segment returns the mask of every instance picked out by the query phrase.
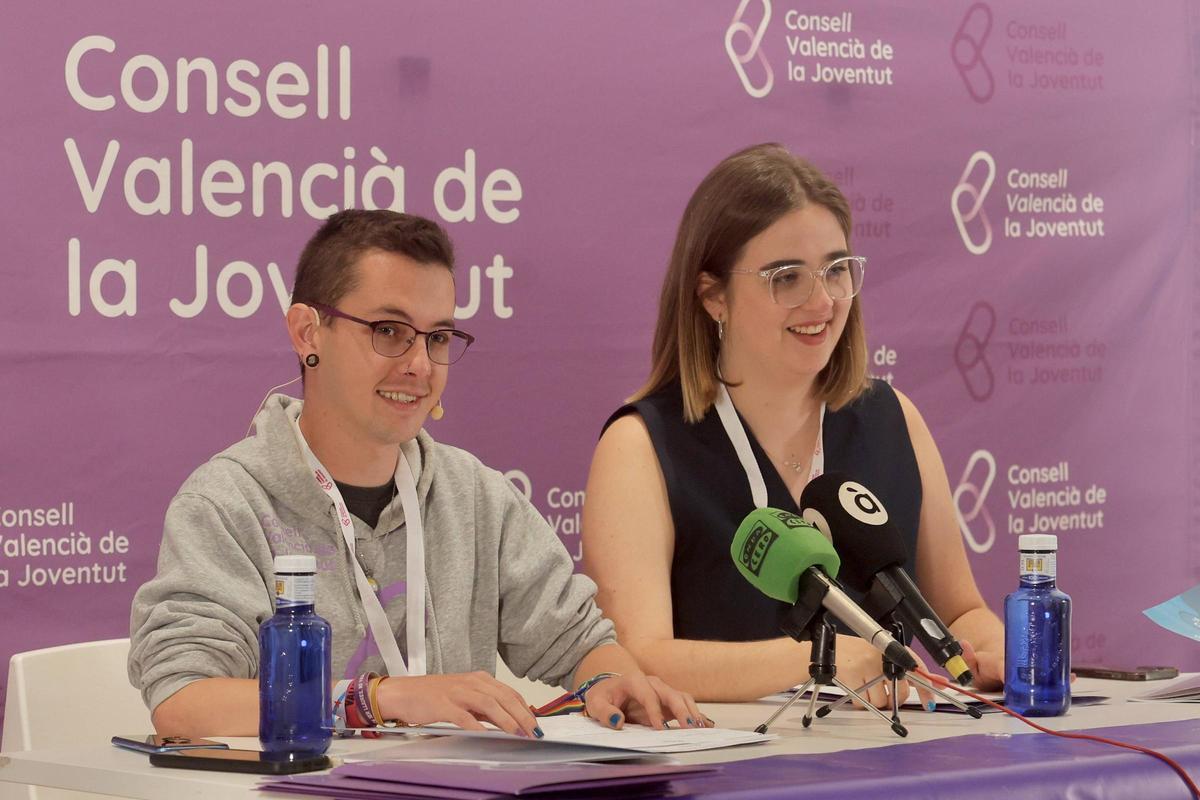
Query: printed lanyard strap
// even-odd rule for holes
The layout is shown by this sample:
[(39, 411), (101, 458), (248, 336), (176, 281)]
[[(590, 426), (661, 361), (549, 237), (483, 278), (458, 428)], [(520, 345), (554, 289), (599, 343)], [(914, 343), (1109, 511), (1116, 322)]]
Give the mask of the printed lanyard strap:
[(398, 461), (394, 478), (405, 517), (407, 574), (406, 579), (406, 628), (409, 659), (407, 667), (386, 614), (356, 556), (356, 538), (350, 514), (339, 489), (305, 441), (297, 420), (293, 423), (299, 444), (318, 486), (332, 501), (336, 519), (349, 552), (360, 600), (372, 635), (390, 676), (426, 675), (425, 612), (425, 591), (426, 581), (423, 528), (413, 472), (402, 445), (398, 451)]
[[(752, 498), (756, 508), (765, 508), (769, 506), (767, 489), (761, 470), (754, 456), (749, 439), (741, 422), (724, 383), (720, 381), (715, 404), (716, 410), (727, 435), (733, 446), (745, 473), (750, 487)], [(823, 402), (820, 407), (817, 437), (810, 468), (809, 481), (823, 474), (824, 470), (823, 435), (823, 425), (826, 407)]]

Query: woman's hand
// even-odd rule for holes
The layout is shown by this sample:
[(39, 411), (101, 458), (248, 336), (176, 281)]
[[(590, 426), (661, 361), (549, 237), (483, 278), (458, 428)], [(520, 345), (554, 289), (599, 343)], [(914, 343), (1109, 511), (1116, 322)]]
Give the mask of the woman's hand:
[(520, 694), (485, 672), (478, 672), (441, 675), (390, 677), (380, 683), (376, 694), (380, 710), (386, 720), (396, 720), (409, 725), (422, 725), (437, 722), (447, 722), (468, 730), (484, 730), (481, 720), (489, 722), (508, 733), (520, 736), (541, 738), (542, 732), (528, 705)]
[(710, 727), (714, 724), (700, 712), (692, 696), (674, 689), (657, 677), (634, 673), (602, 679), (589, 687), (584, 696), (587, 715), (609, 728), (620, 729), (626, 720), (661, 730), (667, 721), (674, 719), (681, 728)]
[[(860, 687), (882, 673), (882, 655), (876, 648), (857, 636), (837, 635), (837, 678), (857, 692)], [(864, 692), (859, 692), (868, 702), (880, 709), (890, 709), (891, 680), (882, 680)], [(918, 696), (927, 709), (934, 701), (933, 694), (923, 687), (916, 685)], [(909, 686), (908, 681), (902, 680), (897, 683), (900, 704), (904, 703), (908, 696)], [(926, 669), (924, 663), (910, 650), (920, 669)], [(863, 708), (857, 701), (853, 699), (854, 706)]]
[(1002, 653), (996, 653), (988, 651), (976, 651), (969, 641), (960, 638), (960, 643), (963, 649), (963, 657), (972, 673), (973, 677), (972, 686), (981, 691), (997, 691), (1004, 687), (1004, 658)]

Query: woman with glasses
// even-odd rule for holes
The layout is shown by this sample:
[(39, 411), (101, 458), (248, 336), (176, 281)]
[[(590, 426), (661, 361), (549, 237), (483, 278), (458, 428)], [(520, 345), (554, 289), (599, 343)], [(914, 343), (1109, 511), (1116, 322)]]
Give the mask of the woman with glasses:
[(572, 689), (592, 717), (616, 729), (628, 718), (661, 728), (667, 718), (695, 728), (706, 724), (690, 698), (642, 672), (593, 602), (594, 584), (573, 571), (573, 562), (545, 520), (500, 474), (461, 449), (437, 443), (424, 428), (427, 418), (441, 419), (450, 365), (462, 357), (474, 338), (454, 326), (453, 249), (442, 228), (429, 220), (385, 210), (347, 210), (331, 216), (309, 241), (300, 258), (286, 325), (304, 379), (303, 400), (272, 394), (255, 420), (255, 433), (213, 457), (190, 476), (168, 507), (157, 574), (137, 592), (132, 607), (129, 673), (150, 708), (159, 734), (252, 736), (258, 725), (258, 625), (273, 614), (273, 556), (302, 554), (316, 556), (316, 609), (331, 625), (336, 723), (353, 729), (393, 720), (416, 725), (443, 721), (478, 730), (486, 720), (510, 733), (534, 737), (543, 733), (521, 695), (493, 678), (498, 651), (514, 673)]
[[(738, 573), (729, 553), (734, 531), (755, 505), (747, 472), (733, 442), (747, 441), (766, 485), (767, 505), (795, 512), (806, 483), (824, 472), (844, 472), (879, 496), (911, 554), (907, 568), (937, 613), (960, 639), (978, 687), (998, 687), (1002, 675), (1003, 629), (976, 589), (957, 526), (944, 467), (926, 425), (908, 398), (885, 383), (866, 377), (867, 351), (860, 300), (867, 259), (850, 253), (850, 210), (840, 190), (811, 165), (776, 145), (760, 145), (728, 157), (703, 179), (684, 211), (661, 294), (650, 378), (607, 423), (592, 461), (583, 520), (585, 569), (599, 584), (598, 602), (617, 627), (618, 636), (648, 670), (703, 700), (741, 700), (763, 696), (802, 683), (808, 678), (809, 647), (779, 634), (779, 603), (760, 593)], [(881, 673), (880, 653), (858, 637), (837, 636), (837, 678), (855, 688)], [(885, 681), (872, 688), (865, 698), (877, 707), (887, 701)], [(723, 403), (737, 414), (717, 413)]]

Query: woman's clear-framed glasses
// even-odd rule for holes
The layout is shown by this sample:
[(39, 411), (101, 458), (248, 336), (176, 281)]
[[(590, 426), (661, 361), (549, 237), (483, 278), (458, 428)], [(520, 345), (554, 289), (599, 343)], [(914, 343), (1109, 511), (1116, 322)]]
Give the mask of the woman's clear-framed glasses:
[(805, 304), (811, 296), (819, 278), (830, 298), (837, 300), (851, 299), (861, 291), (867, 257), (859, 256), (846, 256), (832, 260), (814, 272), (800, 263), (775, 263), (762, 270), (730, 270), (730, 272), (741, 274), (756, 274), (768, 280), (772, 301), (786, 308), (793, 308)]
[(473, 336), (461, 330), (444, 328), (431, 331), (422, 331), (403, 321), (391, 320), (368, 321), (345, 313), (333, 307), (315, 302), (312, 307), (327, 315), (344, 319), (369, 327), (372, 332), (372, 347), (379, 355), (391, 358), (403, 356), (412, 347), (418, 335), (424, 337), (429, 358), (434, 363), (445, 365), (453, 364), (462, 357), (474, 340)]

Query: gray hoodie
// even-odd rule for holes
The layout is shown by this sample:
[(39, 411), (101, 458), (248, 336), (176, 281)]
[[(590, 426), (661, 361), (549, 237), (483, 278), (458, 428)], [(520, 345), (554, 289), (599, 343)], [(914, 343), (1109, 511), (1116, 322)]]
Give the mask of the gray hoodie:
[[(151, 709), (192, 681), (208, 677), (254, 678), (258, 673), (258, 624), (273, 614), (273, 555), (303, 553), (317, 556), (316, 612), (332, 623), (334, 676), (386, 671), (369, 632), (356, 589), (349, 555), (329, 501), (308, 471), (292, 429), (303, 402), (274, 394), (256, 419), (256, 434), (230, 447), (193, 472), (168, 507), (156, 576), (138, 590), (132, 605), (129, 677)], [(595, 584), (585, 576), (572, 574), (572, 562), (556, 535), (535, 508), (502, 476), (465, 451), (435, 442), (423, 431), (404, 449), (415, 471), (425, 530), (427, 647), (429, 673), (452, 673), (481, 670), (494, 674), (497, 650), (515, 674), (566, 686), (582, 658), (595, 647), (615, 641), (612, 626), (594, 603)], [(402, 504), (397, 497), (383, 512), (374, 531), (355, 516), (356, 550), (366, 573), (378, 582), (381, 599), (406, 658), (406, 542)]]

